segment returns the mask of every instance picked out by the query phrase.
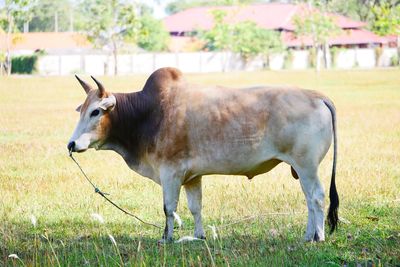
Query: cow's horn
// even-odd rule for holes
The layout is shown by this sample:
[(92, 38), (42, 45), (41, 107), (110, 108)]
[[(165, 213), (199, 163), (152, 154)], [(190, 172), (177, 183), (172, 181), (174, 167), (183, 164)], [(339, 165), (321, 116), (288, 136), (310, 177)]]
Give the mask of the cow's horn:
[(88, 84), (82, 80), (76, 75), (75, 76), (76, 78), (79, 82), (85, 91), (87, 95), (91, 89), (92, 91), (92, 87)]
[(103, 85), (96, 79), (92, 76), (91, 77), (97, 85), (98, 87), (99, 93), (99, 97), (103, 97), (105, 93), (105, 89)]

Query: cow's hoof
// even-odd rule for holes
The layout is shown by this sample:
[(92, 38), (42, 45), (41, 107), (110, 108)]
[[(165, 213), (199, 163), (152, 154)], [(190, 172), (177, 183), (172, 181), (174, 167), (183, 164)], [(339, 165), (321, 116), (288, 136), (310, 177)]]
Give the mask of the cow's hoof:
[(194, 235), (194, 237), (200, 239), (205, 240), (206, 238), (206, 237), (203, 231), (198, 231), (200, 232), (195, 232)]
[(307, 242), (321, 242), (325, 241), (325, 237), (323, 236), (319, 236), (318, 233), (315, 232), (314, 235), (309, 235), (309, 234), (304, 237), (304, 241)]
[(313, 238), (313, 241), (316, 242), (321, 242), (325, 241), (325, 240), (324, 236), (319, 236), (317, 232), (316, 232)]
[(313, 242), (314, 236), (313, 234), (306, 234), (304, 237), (304, 241), (307, 242)]

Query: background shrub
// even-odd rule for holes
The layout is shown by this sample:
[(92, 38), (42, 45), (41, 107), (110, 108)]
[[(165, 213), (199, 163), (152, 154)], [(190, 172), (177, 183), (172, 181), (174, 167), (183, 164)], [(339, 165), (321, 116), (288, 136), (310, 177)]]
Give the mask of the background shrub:
[(26, 55), (22, 56), (17, 56), (12, 58), (12, 64), (11, 73), (30, 74), (32, 74), (35, 70), (36, 72), (36, 64), (38, 59), (38, 55)]

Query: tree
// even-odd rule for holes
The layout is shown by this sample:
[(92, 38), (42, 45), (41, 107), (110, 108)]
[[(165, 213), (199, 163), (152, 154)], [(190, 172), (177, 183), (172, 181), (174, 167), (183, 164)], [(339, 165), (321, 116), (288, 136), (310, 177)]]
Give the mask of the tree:
[(247, 21), (231, 24), (224, 21), (227, 14), (225, 11), (216, 9), (212, 11), (214, 18), (214, 25), (212, 29), (201, 34), (200, 33), (200, 38), (206, 42), (206, 48), (213, 51), (230, 51), (239, 53), (244, 61), (247, 62), (252, 58), (260, 54), (268, 56), (272, 52), (282, 49), (283, 45), (279, 33), (261, 28), (251, 21)]
[(149, 14), (143, 14), (140, 19), (141, 25), (141, 31), (140, 38), (138, 38), (138, 45), (142, 48), (149, 51), (163, 51), (167, 49), (167, 42), (169, 39), (169, 33), (165, 29), (161, 21), (154, 18)]
[(166, 7), (166, 13), (171, 15), (182, 11), (186, 9), (195, 7), (212, 6), (234, 5), (247, 4), (258, 2), (264, 2), (261, 0), (188, 0), (177, 0), (169, 3)]
[(118, 73), (117, 55), (120, 48), (126, 42), (136, 44), (141, 33), (141, 24), (136, 7), (128, 2), (120, 0), (112, 0), (108, 1), (96, 0), (83, 0), (80, 5), (80, 10), (83, 15), (80, 21), (79, 27), (87, 34), (89, 40), (97, 47), (109, 50), (114, 58), (114, 74)]
[(374, 7), (387, 3), (392, 9), (400, 4), (400, 0), (291, 0), (287, 2), (298, 4), (300, 2), (311, 4), (317, 8), (321, 8), (324, 10), (335, 13), (341, 14), (356, 20), (366, 22), (370, 25), (375, 19), (373, 11)]
[(300, 37), (310, 37), (312, 41), (313, 47), (315, 51), (316, 61), (316, 68), (318, 72), (320, 68), (319, 57), (319, 53), (323, 47), (326, 67), (329, 67), (327, 58), (329, 46), (328, 43), (329, 38), (337, 34), (341, 31), (340, 27), (336, 25), (336, 24), (332, 17), (328, 16), (328, 15), (315, 10), (309, 9), (306, 13), (299, 16), (294, 17), (295, 31), (296, 35)]
[[(69, 0), (39, 0), (32, 10), (32, 18), (29, 23), (29, 31), (38, 32), (49, 32), (53, 31), (55, 32), (73, 30), (73, 24), (74, 10), (72, 2)], [(18, 26), (22, 32), (22, 21)]]
[(263, 54), (268, 60), (268, 56), (273, 52), (283, 50), (283, 44), (279, 33), (275, 31), (269, 30), (264, 29), (257, 26), (255, 22), (249, 21), (244, 21), (237, 24), (233, 26), (233, 34), (232, 51), (239, 53), (246, 62), (258, 55)]
[(372, 9), (375, 19), (372, 24), (372, 30), (379, 35), (383, 36), (388, 35), (395, 35), (400, 36), (400, 5), (395, 7), (391, 7), (388, 3), (383, 3), (382, 5), (376, 6)]
[(212, 11), (213, 18), (214, 24), (213, 28), (208, 31), (200, 32), (200, 38), (206, 42), (206, 49), (213, 51), (215, 50), (220, 51), (224, 51), (231, 50), (232, 40), (232, 25), (225, 22), (225, 18), (227, 14), (225, 11), (216, 9)]
[(387, 2), (378, 6), (374, 7), (373, 12), (375, 16), (375, 19), (372, 25), (372, 30), (379, 35), (383, 36), (388, 35), (393, 35), (397, 36), (397, 56), (399, 66), (400, 64), (400, 5), (395, 7), (391, 7)]
[(32, 1), (26, 0), (5, 0), (3, 8), (0, 11), (0, 30), (5, 32), (6, 53), (5, 51), (5, 63), (2, 64), (5, 68), (9, 76), (11, 73), (11, 46), (13, 42), (17, 41), (16, 36), (13, 36), (14, 33), (18, 32), (15, 22), (18, 18), (28, 18), (30, 15), (30, 10), (32, 6)]

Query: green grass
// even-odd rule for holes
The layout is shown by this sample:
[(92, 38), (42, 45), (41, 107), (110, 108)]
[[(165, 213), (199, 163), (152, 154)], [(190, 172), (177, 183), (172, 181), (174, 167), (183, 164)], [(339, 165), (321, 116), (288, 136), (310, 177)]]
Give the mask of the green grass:
[[(207, 238), (206, 242), (200, 241), (159, 246), (156, 241), (161, 238), (161, 231), (141, 224), (117, 210), (96, 195), (67, 155), (66, 144), (78, 119), (75, 109), (85, 98), (83, 91), (73, 77), (0, 77), (0, 266), (76, 266), (159, 266), (208, 266), (214, 263), (220, 266), (342, 266), (400, 266), (400, 69), (369, 71), (338, 71), (322, 72), (318, 75), (311, 71), (291, 72), (267, 72), (188, 75), (188, 81), (208, 85), (217, 84), (236, 87), (265, 84), (286, 84), (320, 90), (334, 100), (338, 110), (339, 154), (337, 184), (341, 200), (339, 212), (345, 223), (341, 223), (337, 232), (327, 237), (324, 243), (303, 243), (302, 238), (306, 225), (306, 209), (305, 200), (298, 181), (291, 177), (289, 166), (283, 164), (266, 174), (256, 177), (250, 181), (240, 176), (208, 176), (203, 179), (203, 215)], [(90, 177), (119, 204), (148, 221), (164, 225), (161, 188), (151, 181), (132, 172), (116, 153), (92, 150), (76, 156)], [(105, 77), (101, 79), (110, 91), (129, 91), (141, 89), (145, 76)], [(184, 223), (184, 228), (175, 232), (175, 239), (192, 234), (193, 222), (182, 191), (178, 212)], [(325, 188), (329, 186), (332, 157), (331, 150), (322, 164), (319, 172)], [(104, 216), (105, 224), (100, 224), (91, 217), (92, 212)], [(219, 238), (213, 240), (211, 229), (206, 225), (216, 225)], [(31, 214), (37, 218), (36, 228), (31, 223)], [(14, 252), (22, 261), (7, 257)], [(117, 247), (110, 241), (109, 233), (116, 239)], [(247, 216), (254, 217), (242, 221)]]

